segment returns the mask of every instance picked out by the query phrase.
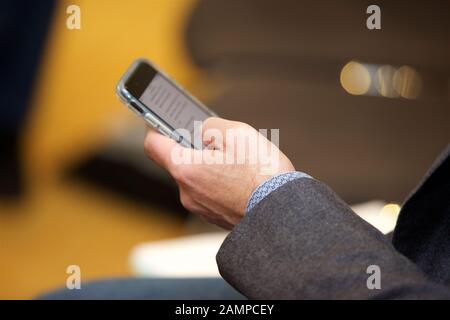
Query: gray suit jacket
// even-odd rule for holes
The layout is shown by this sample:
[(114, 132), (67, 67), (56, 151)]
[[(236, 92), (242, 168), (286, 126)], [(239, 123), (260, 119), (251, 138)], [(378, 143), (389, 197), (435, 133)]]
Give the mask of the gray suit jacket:
[[(227, 237), (217, 255), (217, 261), (221, 275), (235, 288), (249, 298), (258, 299), (391, 299), (450, 298), (450, 147), (435, 164), (429, 174), (403, 205), (392, 241), (356, 215), (331, 189), (321, 182), (307, 178), (294, 180), (274, 191), (251, 210)], [(381, 289), (369, 289), (366, 282), (371, 275), (366, 268), (374, 264), (380, 268)]]

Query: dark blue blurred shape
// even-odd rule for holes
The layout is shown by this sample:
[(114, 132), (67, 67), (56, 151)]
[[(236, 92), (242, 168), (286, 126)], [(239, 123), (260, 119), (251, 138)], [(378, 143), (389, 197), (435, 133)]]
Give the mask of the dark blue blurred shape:
[(0, 85), (0, 194), (16, 194), (20, 192), (20, 169), (18, 153), (18, 144), (20, 132), (29, 104), (33, 82), (39, 63), (42, 50), (54, 7), (55, 0), (47, 0), (35, 1), (29, 0), (2, 0), (0, 4), (0, 68), (1, 72)]

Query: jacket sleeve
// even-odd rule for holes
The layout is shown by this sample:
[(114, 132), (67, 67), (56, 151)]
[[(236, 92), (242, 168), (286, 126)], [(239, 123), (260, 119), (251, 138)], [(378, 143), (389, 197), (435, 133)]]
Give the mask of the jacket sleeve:
[[(447, 288), (431, 282), (425, 276), (412, 262), (396, 251), (384, 235), (360, 218), (330, 189), (325, 184), (313, 179), (302, 178), (287, 183), (270, 194), (253, 208), (230, 233), (222, 245), (217, 255), (217, 260), (220, 273), (230, 284), (247, 297), (253, 299), (430, 299), (450, 298), (450, 293)], [(373, 288), (378, 282), (374, 279), (379, 275), (381, 289)]]

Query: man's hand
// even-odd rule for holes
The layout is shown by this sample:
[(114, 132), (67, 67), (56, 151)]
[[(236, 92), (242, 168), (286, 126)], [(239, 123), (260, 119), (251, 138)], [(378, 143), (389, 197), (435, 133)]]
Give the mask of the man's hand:
[[(173, 140), (160, 134), (153, 129), (149, 129), (145, 141), (145, 151), (148, 156), (171, 174), (179, 186), (181, 203), (190, 212), (201, 215), (208, 221), (224, 228), (230, 229), (239, 222), (245, 213), (247, 203), (253, 191), (263, 182), (278, 174), (295, 170), (290, 160), (262, 135), (249, 125), (242, 123), (216, 118), (209, 118), (203, 124), (201, 134), (204, 150), (197, 150), (186, 148), (178, 144)], [(236, 137), (233, 133), (238, 133), (238, 137), (247, 138), (247, 144), (245, 148), (240, 148)], [(257, 147), (257, 153), (250, 153), (256, 151), (251, 147)], [(267, 170), (268, 165), (272, 170)]]

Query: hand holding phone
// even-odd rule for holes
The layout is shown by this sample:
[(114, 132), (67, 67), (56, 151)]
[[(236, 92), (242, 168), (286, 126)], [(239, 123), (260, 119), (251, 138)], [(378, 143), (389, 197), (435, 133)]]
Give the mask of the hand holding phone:
[(117, 93), (121, 99), (131, 110), (137, 114), (153, 127), (163, 134), (172, 138), (183, 146), (192, 148), (201, 149), (202, 145), (196, 145), (194, 137), (194, 123), (197, 121), (203, 121), (212, 116), (217, 115), (192, 96), (151, 63), (143, 59), (138, 59), (131, 66), (119, 82), (117, 86)]

